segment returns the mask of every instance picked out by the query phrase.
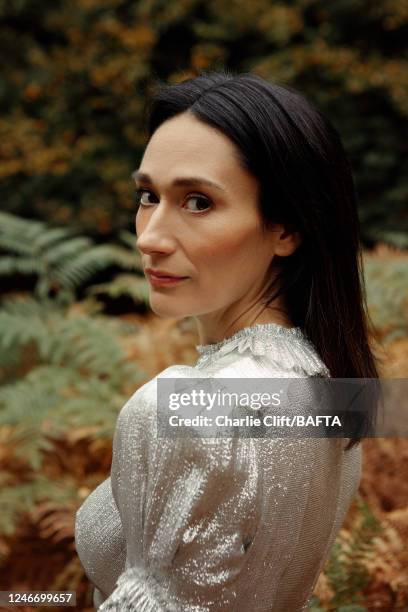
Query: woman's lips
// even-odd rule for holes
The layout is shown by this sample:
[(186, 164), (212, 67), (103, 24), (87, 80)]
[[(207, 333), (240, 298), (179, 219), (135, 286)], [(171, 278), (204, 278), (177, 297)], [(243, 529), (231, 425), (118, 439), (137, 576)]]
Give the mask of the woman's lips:
[(149, 271), (148, 275), (148, 279), (151, 284), (155, 286), (168, 286), (175, 285), (187, 279), (189, 277), (175, 277), (157, 276)]

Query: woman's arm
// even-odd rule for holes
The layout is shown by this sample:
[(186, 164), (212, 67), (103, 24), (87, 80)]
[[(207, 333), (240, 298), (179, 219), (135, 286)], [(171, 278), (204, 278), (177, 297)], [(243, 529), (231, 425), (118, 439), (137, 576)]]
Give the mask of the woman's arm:
[[(125, 533), (135, 533), (134, 542), (128, 541), (128, 568), (119, 578), (115, 590), (98, 610), (103, 611), (142, 610), (146, 612), (181, 611), (185, 609), (204, 610), (210, 605), (228, 610), (235, 598), (236, 579), (246, 562), (248, 547), (255, 533), (258, 519), (259, 473), (254, 439), (230, 439), (196, 438), (158, 439), (139, 407), (129, 405), (119, 416), (114, 440), (111, 476), (113, 492), (119, 508), (123, 511)], [(142, 473), (142, 465), (148, 469), (148, 477), (145, 483), (135, 481), (133, 475)], [(144, 516), (141, 523), (139, 513)]]

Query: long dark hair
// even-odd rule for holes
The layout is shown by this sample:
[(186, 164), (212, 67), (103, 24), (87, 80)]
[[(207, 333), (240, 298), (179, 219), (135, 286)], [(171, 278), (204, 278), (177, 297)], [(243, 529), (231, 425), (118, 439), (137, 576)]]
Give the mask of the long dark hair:
[[(374, 328), (367, 309), (356, 195), (350, 164), (337, 131), (327, 118), (300, 93), (287, 85), (267, 81), (251, 73), (234, 74), (226, 70), (201, 72), (198, 76), (173, 85), (160, 84), (146, 106), (149, 138), (163, 122), (187, 110), (201, 121), (223, 132), (236, 146), (244, 167), (259, 180), (261, 197), (259, 203), (264, 231), (276, 222), (301, 232), (302, 243), (291, 257), (273, 257), (274, 279), (268, 287), (266, 305), (280, 295), (284, 296), (287, 311), (294, 325), (301, 328), (314, 345), (334, 378), (379, 378), (373, 351), (368, 337)], [(347, 450), (358, 443), (364, 435), (371, 433), (376, 413), (375, 397), (355, 426)]]

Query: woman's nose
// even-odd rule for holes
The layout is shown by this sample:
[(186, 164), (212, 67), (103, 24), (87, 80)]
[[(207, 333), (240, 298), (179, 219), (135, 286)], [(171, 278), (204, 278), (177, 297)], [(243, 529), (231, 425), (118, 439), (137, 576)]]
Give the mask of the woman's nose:
[(169, 219), (158, 206), (150, 215), (146, 222), (136, 223), (136, 232), (137, 236), (136, 245), (139, 250), (145, 254), (153, 252), (157, 252), (168, 253), (173, 251), (175, 247), (175, 240), (172, 234)]

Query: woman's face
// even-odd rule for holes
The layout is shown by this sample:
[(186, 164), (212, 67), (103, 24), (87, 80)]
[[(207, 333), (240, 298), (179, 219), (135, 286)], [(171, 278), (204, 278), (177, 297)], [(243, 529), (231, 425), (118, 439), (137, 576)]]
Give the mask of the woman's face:
[(152, 310), (160, 316), (179, 318), (193, 315), (204, 321), (206, 317), (219, 321), (237, 317), (250, 310), (258, 303), (268, 277), (267, 270), (275, 253), (278, 252), (279, 232), (263, 233), (257, 205), (259, 194), (258, 181), (240, 165), (234, 144), (223, 134), (186, 112), (165, 122), (155, 131), (147, 146), (139, 169), (134, 174), (141, 204), (136, 216), (137, 246), (141, 254), (144, 269), (151, 268), (187, 278), (172, 286), (156, 286), (150, 281), (150, 302)]

